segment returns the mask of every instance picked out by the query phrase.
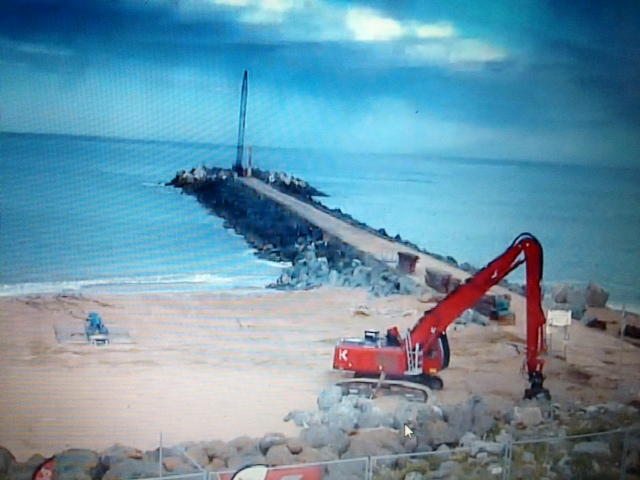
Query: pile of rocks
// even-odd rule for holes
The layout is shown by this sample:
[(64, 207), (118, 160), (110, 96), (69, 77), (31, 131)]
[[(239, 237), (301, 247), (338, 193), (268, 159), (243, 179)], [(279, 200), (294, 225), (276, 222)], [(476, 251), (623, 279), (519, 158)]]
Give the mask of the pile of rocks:
[[(227, 170), (199, 167), (189, 172), (178, 172), (169, 185), (182, 188), (183, 192), (197, 196), (198, 200), (217, 215), (225, 219), (225, 226), (244, 236), (248, 243), (255, 248), (259, 257), (275, 261), (292, 263), (270, 287), (285, 290), (305, 290), (325, 285), (344, 286), (368, 289), (375, 296), (398, 294), (420, 295), (425, 289), (412, 279), (396, 271), (372, 256), (362, 252), (334, 237), (326, 239), (322, 230), (277, 203), (266, 200), (255, 191), (237, 180), (237, 175)], [(263, 172), (257, 169), (256, 175), (290, 194), (306, 199), (321, 193), (302, 180), (280, 173)]]
[(238, 176), (230, 170), (216, 168), (210, 169), (204, 166), (200, 166), (191, 169), (190, 171), (181, 170), (177, 171), (175, 177), (165, 185), (190, 190), (199, 184), (201, 185), (208, 182), (212, 182), (219, 179), (224, 180), (231, 177)]
[[(184, 193), (195, 195), (199, 201), (226, 220), (225, 226), (234, 230), (245, 237), (249, 244), (256, 248), (258, 256), (276, 261), (294, 261), (298, 253), (311, 242), (319, 240), (323, 235), (320, 230), (271, 202), (267, 202), (250, 188), (244, 188), (237, 180), (237, 174), (230, 170), (200, 166), (189, 171), (180, 170), (167, 185), (182, 189)], [(475, 273), (478, 269), (466, 263), (460, 264), (452, 257), (431, 253), (397, 235), (391, 238), (383, 228), (375, 229), (338, 209), (330, 209), (315, 199), (326, 195), (305, 181), (283, 172), (273, 172), (254, 169), (252, 175), (279, 190), (295, 197), (362, 229), (420, 251), (471, 273)], [(291, 285), (284, 276), (278, 288), (293, 288), (297, 289), (314, 288), (302, 282), (295, 282)], [(383, 287), (376, 295), (386, 295), (406, 289), (406, 285), (393, 288)], [(387, 268), (385, 284), (390, 285), (396, 283), (395, 273)], [(504, 281), (500, 284), (518, 293), (522, 293), (522, 286)], [(334, 274), (333, 280), (348, 286), (352, 283), (361, 283), (360, 279), (337, 279)], [(322, 282), (311, 281), (312, 284), (325, 284), (324, 278)], [(374, 290), (374, 285), (365, 286)], [(352, 260), (360, 257), (351, 255)], [(380, 266), (377, 270), (386, 270)], [(345, 277), (351, 276), (346, 272)], [(345, 273), (337, 270), (339, 274)]]
[[(404, 480), (426, 480), (446, 478), (494, 478), (503, 472), (506, 449), (512, 451), (511, 478), (583, 478), (584, 474), (598, 473), (598, 478), (617, 478), (622, 464), (627, 473), (640, 474), (640, 413), (636, 408), (614, 403), (590, 406), (528, 403), (501, 411), (491, 411), (483, 398), (475, 396), (458, 405), (442, 405), (432, 396), (427, 404), (400, 401), (394, 411), (383, 411), (374, 400), (343, 396), (340, 387), (328, 387), (318, 396), (318, 409), (311, 412), (293, 411), (285, 418), (304, 428), (298, 437), (288, 437), (279, 433), (270, 433), (260, 438), (240, 437), (229, 442), (218, 441), (192, 442), (169, 448), (144, 452), (132, 447), (115, 445), (101, 452), (83, 449), (70, 449), (56, 454), (57, 480), (124, 480), (191, 473), (235, 470), (250, 464), (290, 465), (409, 453), (414, 455), (375, 460), (373, 470), (376, 478)], [(37, 454), (25, 462), (17, 462), (8, 450), (0, 447), (0, 480), (31, 480), (34, 471), (45, 459)], [(323, 478), (329, 480), (352, 480), (364, 478), (363, 462), (327, 465)], [(597, 433), (615, 429), (617, 425), (638, 427), (630, 433), (621, 432), (604, 435)], [(547, 436), (548, 442), (513, 443)], [(402, 434), (406, 424), (415, 434), (407, 438)], [(569, 436), (586, 433), (594, 435), (576, 438)]]
[(324, 285), (365, 288), (375, 296), (386, 296), (394, 294), (421, 295), (426, 288), (411, 278), (396, 272), (383, 263), (372, 256), (358, 251), (352, 247), (334, 238), (326, 242), (314, 242), (306, 245), (296, 257), (291, 267), (286, 269), (271, 287), (286, 290), (306, 290)]
[(283, 192), (309, 202), (315, 197), (326, 197), (327, 195), (314, 187), (307, 182), (299, 178), (284, 172), (277, 172), (265, 171), (255, 168), (252, 172), (252, 176), (257, 178), (277, 189)]

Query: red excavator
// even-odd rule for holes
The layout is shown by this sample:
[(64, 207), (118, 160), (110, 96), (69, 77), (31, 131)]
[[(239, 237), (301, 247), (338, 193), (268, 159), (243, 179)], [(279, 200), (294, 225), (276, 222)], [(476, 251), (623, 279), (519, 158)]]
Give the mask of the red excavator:
[(543, 251), (540, 243), (532, 234), (524, 233), (516, 238), (507, 250), (441, 300), (433, 309), (426, 311), (406, 336), (401, 336), (397, 327), (390, 328), (384, 337), (377, 331), (367, 330), (363, 339), (343, 339), (336, 345), (333, 365), (334, 369), (354, 372), (354, 378), (340, 382), (344, 393), (368, 394), (374, 396), (382, 389), (411, 396), (419, 395), (426, 401), (429, 389), (438, 390), (443, 388), (443, 381), (434, 374), (448, 367), (450, 354), (446, 330), (464, 311), (474, 306), (490, 288), (496, 285), (510, 273), (522, 264), (526, 263), (527, 338), (526, 357), (526, 371), (530, 385), (523, 396), (530, 399), (541, 395), (550, 400), (549, 391), (543, 387), (543, 360), (539, 357), (546, 350), (543, 329), (546, 321), (541, 302), (542, 298), (541, 285), (543, 270)]

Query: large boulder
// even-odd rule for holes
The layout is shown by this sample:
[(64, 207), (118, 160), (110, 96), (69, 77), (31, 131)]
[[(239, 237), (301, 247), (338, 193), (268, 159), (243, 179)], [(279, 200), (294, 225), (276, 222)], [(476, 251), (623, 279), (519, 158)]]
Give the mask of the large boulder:
[(603, 288), (599, 285), (591, 281), (587, 286), (585, 290), (585, 297), (586, 305), (590, 307), (594, 307), (601, 308), (605, 307), (607, 302), (609, 298), (609, 293)]
[(475, 395), (466, 401), (458, 405), (442, 407), (444, 418), (456, 437), (456, 443), (460, 437), (465, 433), (470, 431), (478, 435), (483, 435), (495, 425), (495, 419), (493, 415), (489, 410), (487, 403), (482, 397)]
[(404, 425), (418, 425), (418, 416), (422, 414), (425, 409), (424, 404), (400, 400), (395, 409), (393, 418), (394, 420), (394, 428), (400, 430), (404, 428)]
[(261, 454), (265, 455), (273, 446), (280, 445), (284, 445), (286, 442), (286, 438), (284, 434), (280, 433), (269, 433), (264, 436), (259, 440), (258, 445)]
[(295, 457), (297, 462), (302, 463), (314, 463), (325, 462), (334, 460), (338, 459), (338, 454), (328, 447), (318, 449), (307, 446), (305, 446), (303, 450)]
[(370, 286), (371, 282), (372, 274), (372, 268), (360, 265), (354, 268), (350, 282), (350, 286), (355, 287), (366, 287)]
[(541, 411), (540, 407), (535, 406), (525, 407), (519, 407), (514, 407), (513, 416), (515, 422), (527, 428), (533, 427), (542, 423), (543, 421), (542, 411)]
[(127, 458), (120, 462), (113, 464), (106, 473), (103, 478), (103, 480), (130, 480), (144, 478), (151, 478), (159, 476), (159, 467), (157, 463), (131, 459)]
[(211, 441), (207, 442), (202, 446), (210, 462), (212, 462), (217, 459), (218, 459), (225, 463), (232, 456), (237, 453), (236, 449), (230, 446), (226, 443), (222, 441), (218, 440)]
[(301, 432), (300, 437), (305, 444), (313, 448), (319, 449), (324, 447), (328, 447), (333, 451), (339, 455), (343, 454), (348, 448), (350, 440), (348, 436), (340, 429), (335, 427), (331, 427), (327, 425), (313, 425)]
[(568, 299), (569, 291), (571, 290), (571, 286), (567, 284), (561, 284), (553, 287), (552, 289), (551, 296), (554, 303), (561, 304), (568, 303)]
[(15, 457), (13, 455), (9, 450), (1, 446), (0, 447), (0, 479), (6, 478), (12, 465), (16, 463)]
[(251, 438), (247, 436), (243, 436), (233, 439), (227, 444), (238, 453), (245, 454), (259, 454), (258, 444), (258, 440)]
[(375, 407), (373, 408), (362, 412), (359, 416), (357, 422), (359, 428), (391, 427), (394, 427), (394, 420), (393, 415), (387, 412), (383, 412), (380, 408)]
[(552, 298), (554, 302), (553, 308), (571, 310), (573, 318), (578, 320), (582, 318), (586, 310), (586, 305), (585, 292), (577, 289), (567, 284), (562, 284), (552, 288)]
[(36, 454), (30, 457), (26, 462), (11, 462), (8, 474), (8, 478), (11, 480), (32, 480), (33, 474), (38, 467), (46, 460), (42, 455)]
[(396, 454), (405, 453), (405, 449), (401, 441), (403, 437), (399, 434), (397, 430), (386, 428), (377, 428), (373, 429), (363, 429), (358, 431), (358, 433), (350, 437), (350, 443), (347, 451), (341, 458), (356, 458), (377, 455)]
[(460, 436), (459, 432), (455, 427), (444, 421), (436, 420), (422, 426), (418, 434), (420, 444), (427, 444), (432, 447), (436, 447), (442, 444), (453, 444), (457, 443)]
[(265, 457), (257, 453), (253, 454), (237, 454), (229, 458), (227, 462), (227, 467), (233, 470), (237, 470), (250, 465), (261, 464), (265, 464)]
[(326, 423), (327, 417), (327, 412), (322, 411), (318, 411), (306, 412), (298, 410), (295, 410), (288, 413), (284, 420), (286, 422), (293, 421), (296, 426), (306, 428), (312, 425), (318, 425)]
[(300, 454), (303, 450), (304, 448), (304, 444), (301, 439), (297, 438), (290, 438), (286, 440), (286, 445), (290, 452), (294, 455)]
[(335, 405), (340, 403), (343, 395), (342, 390), (339, 386), (333, 385), (321, 391), (317, 399), (318, 408), (323, 411), (327, 411)]
[(127, 458), (136, 459), (142, 459), (143, 455), (142, 451), (136, 448), (116, 443), (101, 452), (102, 463), (108, 466), (113, 463), (116, 463)]
[(165, 471), (170, 472), (175, 474), (175, 470), (180, 470), (185, 463), (182, 457), (176, 456), (168, 456), (163, 458), (163, 466)]
[(335, 427), (345, 431), (349, 431), (355, 428), (360, 412), (354, 403), (345, 397), (341, 401), (341, 402), (332, 406), (327, 413), (327, 422), (330, 427)]
[(283, 444), (279, 444), (277, 445), (273, 445), (268, 451), (265, 456), (265, 461), (268, 465), (273, 466), (291, 465), (295, 463), (295, 459), (287, 446)]
[[(58, 480), (91, 480), (92, 478), (101, 476), (104, 472), (100, 463), (100, 458), (97, 452), (91, 450), (81, 449), (68, 449), (56, 455), (56, 469)], [(156, 468), (156, 473), (159, 471)]]

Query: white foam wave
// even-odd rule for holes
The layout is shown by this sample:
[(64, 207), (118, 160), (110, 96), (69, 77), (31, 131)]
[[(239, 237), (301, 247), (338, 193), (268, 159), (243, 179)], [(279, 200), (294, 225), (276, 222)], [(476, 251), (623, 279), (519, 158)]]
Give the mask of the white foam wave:
[(245, 275), (229, 277), (206, 273), (196, 273), (194, 274), (180, 274), (155, 276), (121, 277), (51, 282), (30, 282), (4, 285), (0, 285), (0, 297), (16, 296), (49, 293), (57, 293), (65, 291), (100, 290), (111, 290), (124, 291), (129, 290), (139, 292), (148, 289), (155, 291), (162, 290), (173, 290), (179, 286), (186, 287), (186, 289), (229, 289), (255, 287), (262, 287), (275, 280), (270, 277)]

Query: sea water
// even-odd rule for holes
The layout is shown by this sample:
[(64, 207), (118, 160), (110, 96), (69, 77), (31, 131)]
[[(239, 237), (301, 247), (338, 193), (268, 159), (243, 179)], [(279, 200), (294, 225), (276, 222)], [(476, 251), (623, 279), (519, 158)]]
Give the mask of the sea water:
[(204, 209), (194, 198), (162, 184), (172, 178), (177, 169), (213, 162), (220, 153), (220, 149), (165, 144), (81, 139), (77, 137), (4, 134), (2, 141), (2, 163), (0, 174), (2, 181), (2, 214), (0, 226), (0, 295), (56, 292), (67, 289), (125, 292), (167, 290), (175, 291), (262, 287), (276, 278), (282, 266), (255, 258), (243, 238), (222, 227), (222, 220)]
[[(164, 185), (179, 170), (201, 165), (229, 166), (234, 158), (234, 147), (84, 139), (77, 137), (4, 134), (1, 144), (0, 296), (80, 287), (121, 291), (218, 289), (260, 287), (276, 279), (281, 267), (255, 258), (242, 238), (223, 228), (221, 220), (208, 212), (194, 198)], [(538, 237), (545, 250), (545, 286), (561, 282), (584, 284), (592, 279), (611, 291), (611, 303), (640, 307), (640, 169), (495, 160), (446, 159), (423, 156), (357, 154), (331, 151), (254, 148), (253, 155), (257, 167), (285, 171), (304, 178), (329, 196), (320, 200), (392, 235), (398, 234), (426, 249), (481, 267), (503, 251), (520, 232), (529, 231)], [(513, 281), (523, 281), (522, 270), (510, 275)]]

